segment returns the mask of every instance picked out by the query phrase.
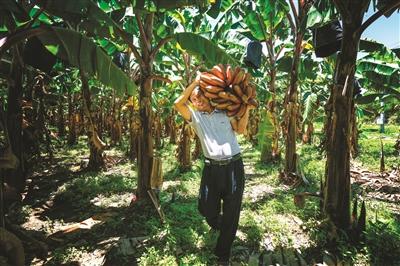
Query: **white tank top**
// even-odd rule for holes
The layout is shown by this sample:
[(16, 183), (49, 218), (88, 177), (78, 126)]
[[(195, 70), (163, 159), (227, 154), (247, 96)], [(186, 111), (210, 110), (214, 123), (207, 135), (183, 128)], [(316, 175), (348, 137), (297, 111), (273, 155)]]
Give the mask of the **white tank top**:
[(239, 153), (240, 153), (240, 148), (235, 134), (233, 130), (228, 117), (224, 111), (216, 110), (210, 113), (194, 110), (189, 107), (191, 114), (191, 121), (189, 123), (194, 129), (200, 140), (203, 152), (205, 157), (215, 160), (223, 160), (231, 157)]

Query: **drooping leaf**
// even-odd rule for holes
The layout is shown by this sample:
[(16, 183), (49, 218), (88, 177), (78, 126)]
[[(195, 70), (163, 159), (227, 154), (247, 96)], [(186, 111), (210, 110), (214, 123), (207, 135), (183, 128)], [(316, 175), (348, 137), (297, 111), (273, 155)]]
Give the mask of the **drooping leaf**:
[(273, 135), (275, 131), (275, 127), (274, 126), (272, 117), (269, 111), (263, 110), (262, 113), (261, 123), (259, 124), (259, 128), (257, 136), (258, 140), (258, 143), (260, 148), (266, 145), (270, 146), (272, 145)]
[(319, 0), (314, 2), (313, 6), (311, 6), (309, 11), (308, 12), (306, 27), (309, 28), (315, 28), (320, 27), (338, 18), (338, 14), (335, 9), (333, 4), (332, 4), (327, 1), (323, 0)]
[(255, 37), (258, 41), (266, 40), (271, 32), (277, 30), (281, 22), (289, 11), (289, 8), (287, 2), (280, 0), (276, 1), (268, 0), (261, 1), (254, 5), (249, 4), (241, 7), (245, 10), (244, 11), (245, 15), (243, 20), (247, 26), (247, 29), (251, 30), (251, 35)]
[(305, 123), (311, 120), (312, 120), (313, 113), (316, 107), (318, 97), (316, 93), (310, 93), (306, 96), (304, 104), (303, 121), (302, 123)]
[(45, 47), (52, 46), (56, 47), (55, 51), (55, 55), (60, 58), (81, 69), (85, 72), (95, 77), (105, 85), (115, 89), (119, 94), (123, 94), (126, 92), (131, 95), (132, 95), (137, 88), (136, 84), (117, 66), (113, 63), (111, 58), (99, 47), (96, 45), (88, 38), (82, 34), (72, 30), (54, 27), (50, 31), (37, 37), (47, 46)]
[(369, 53), (382, 50), (385, 48), (384, 44), (380, 43), (377, 42), (372, 40), (366, 39), (360, 39), (359, 48), (359, 50), (365, 52)]
[(216, 0), (215, 3), (212, 4), (210, 9), (207, 11), (207, 15), (208, 15), (213, 18), (217, 18), (220, 13), (220, 12), (222, 5), (222, 0)]
[(102, 37), (115, 37), (115, 29), (120, 27), (111, 17), (91, 0), (69, 1), (47, 0), (39, 0), (38, 5), (44, 8), (45, 11), (51, 14), (62, 18), (72, 23), (76, 24), (81, 23), (80, 26), (89, 32)]
[(227, 53), (217, 45), (209, 40), (197, 34), (187, 32), (183, 33), (178, 33), (173, 36), (180, 46), (189, 53), (198, 56), (200, 60), (204, 60), (205, 63), (210, 67), (220, 63), (224, 64), (241, 65), (238, 61)]
[(289, 73), (291, 70), (293, 59), (289, 54), (285, 54), (284, 56), (277, 60), (277, 69), (280, 71), (284, 72)]
[(209, 0), (177, 0), (173, 1), (167, 0), (153, 0), (153, 1), (158, 8), (161, 9), (173, 9), (180, 8), (188, 6), (191, 6), (206, 7), (210, 4)]
[(400, 69), (399, 65), (398, 64), (382, 62), (382, 61), (371, 58), (367, 59), (365, 59), (359, 62), (357, 66), (357, 70), (362, 72), (371, 71), (377, 72), (378, 74), (390, 76), (391, 75), (396, 71)]

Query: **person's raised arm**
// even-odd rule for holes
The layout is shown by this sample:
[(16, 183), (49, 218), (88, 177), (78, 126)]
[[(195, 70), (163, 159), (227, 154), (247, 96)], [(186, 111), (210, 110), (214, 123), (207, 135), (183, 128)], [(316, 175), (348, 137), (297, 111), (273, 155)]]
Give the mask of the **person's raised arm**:
[(189, 100), (189, 98), (192, 92), (199, 84), (199, 80), (197, 77), (196, 80), (191, 83), (175, 101), (174, 103), (174, 107), (176, 111), (180, 113), (185, 120), (190, 121), (191, 119), (191, 113), (187, 104)]

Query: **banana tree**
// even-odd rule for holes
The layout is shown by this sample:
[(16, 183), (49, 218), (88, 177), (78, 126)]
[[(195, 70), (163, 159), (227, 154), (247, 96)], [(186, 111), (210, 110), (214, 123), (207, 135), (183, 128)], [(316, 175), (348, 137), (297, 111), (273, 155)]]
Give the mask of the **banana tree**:
[[(323, 187), (324, 202), (323, 207), (325, 213), (337, 227), (347, 231), (350, 227), (350, 148), (351, 126), (350, 122), (354, 107), (353, 92), (354, 76), (356, 68), (357, 53), (361, 35), (367, 27), (383, 14), (390, 14), (390, 12), (400, 7), (400, 2), (396, 1), (391, 1), (369, 18), (363, 22), (363, 17), (370, 4), (370, 0), (354, 1), (336, 0), (327, 7), (330, 9), (333, 3), (340, 14), (343, 27), (343, 37), (339, 55), (336, 62), (334, 78), (330, 97), (327, 106), (327, 117), (325, 129), (327, 158), (325, 180)], [(327, 10), (321, 11), (321, 12), (326, 14)]]
[(303, 55), (300, 60), (299, 73), (299, 94), (301, 98), (299, 105), (301, 106), (302, 114), (302, 121), (300, 121), (302, 127), (298, 129), (298, 133), (302, 135), (302, 139), (303, 143), (311, 143), (312, 135), (314, 131), (313, 123), (319, 114), (319, 107), (323, 106), (327, 99), (326, 95), (327, 93), (326, 89), (328, 84), (327, 81), (329, 77), (332, 77), (333, 73), (333, 69), (331, 66), (330, 59), (321, 60), (318, 63), (312, 56), (312, 45), (309, 43), (305, 43), (303, 53)]
[(284, 171), (285, 175), (293, 174), (297, 175), (298, 156), (296, 153), (296, 142), (298, 129), (297, 124), (297, 120), (299, 115), (298, 96), (298, 87), (299, 73), (300, 57), (304, 48), (303, 41), (306, 30), (307, 15), (313, 1), (302, 0), (298, 1), (297, 8), (295, 5), (293, 0), (288, 0), (291, 8), (291, 13), (286, 14), (289, 22), (290, 22), (291, 29), (293, 36), (294, 50), (292, 64), (290, 72), (290, 83), (287, 90), (284, 106), (285, 112), (285, 124), (287, 129), (287, 133), (285, 137), (286, 150), (285, 151), (285, 166)]
[[(391, 110), (399, 107), (398, 103), (400, 99), (400, 58), (391, 50), (386, 47), (382, 44), (365, 40), (361, 40), (360, 49), (369, 53), (357, 60), (356, 75), (364, 91), (355, 98), (356, 108), (371, 106), (375, 116), (382, 112), (389, 113)], [(355, 155), (358, 149), (358, 139), (357, 128), (352, 124), (353, 129), (352, 134), (352, 154)], [(376, 46), (373, 51), (369, 50), (372, 46)], [(383, 107), (380, 103), (384, 103)]]
[[(166, 80), (161, 77), (154, 74), (154, 60), (161, 47), (173, 39), (177, 40), (183, 49), (189, 50), (197, 55), (203, 56), (206, 61), (210, 64), (230, 62), (234, 62), (235, 60), (226, 55), (223, 51), (214, 44), (203, 37), (188, 33), (179, 33), (163, 37), (158, 39), (155, 33), (156, 29), (155, 25), (160, 21), (160, 16), (168, 15), (165, 9), (182, 6), (199, 4), (203, 6), (207, 5), (208, 1), (189, 1), (175, 2), (171, 7), (171, 2), (167, 1), (156, 1), (156, 8), (154, 9), (145, 5), (140, 6), (140, 3), (134, 3), (130, 6), (134, 13), (125, 12), (125, 18), (121, 19), (122, 26), (118, 24), (100, 9), (90, 1), (80, 1), (78, 7), (65, 5), (60, 9), (57, 2), (53, 1), (45, 1), (47, 5), (42, 5), (46, 10), (62, 17), (66, 14), (77, 14), (86, 18), (88, 24), (95, 27), (100, 32), (107, 34), (104, 30), (104, 25), (111, 27), (118, 38), (123, 40), (123, 42), (134, 56), (140, 70), (140, 82), (139, 107), (140, 123), (138, 165), (138, 187), (137, 192), (139, 198), (147, 198), (147, 191), (151, 188), (150, 183), (151, 179), (152, 161), (154, 157), (152, 130), (152, 115), (151, 104), (153, 84), (153, 80), (157, 79)], [(103, 24), (95, 23), (100, 20)], [(92, 12), (86, 13), (89, 8)], [(216, 51), (211, 54), (210, 51)], [(71, 13), (65, 11), (71, 11)]]
[[(6, 170), (5, 176), (9, 177), (5, 181), (20, 192), (22, 192), (25, 186), (25, 170), (23, 158), (22, 125), (22, 105), (21, 107), (23, 88), (23, 67), (20, 62), (22, 62), (21, 56), (23, 47), (20, 43), (10, 51), (9, 56), (11, 58), (8, 70), (10, 70), (6, 75), (8, 81), (8, 86), (7, 105), (5, 127), (6, 125), (9, 137), (9, 144), (12, 152), (17, 158), (20, 163), (13, 169)], [(25, 22), (29, 20), (29, 17), (19, 5), (13, 1), (5, 1), (0, 4), (0, 26), (7, 29), (7, 34), (13, 34), (17, 29), (17, 22)], [(0, 39), (0, 47), (4, 40), (5, 39)], [(0, 60), (4, 59), (3, 58), (0, 52)]]
[[(267, 97), (267, 102), (265, 102), (266, 109), (262, 112), (263, 121), (268, 121), (271, 130), (264, 131), (266, 140), (261, 140), (261, 161), (265, 163), (271, 161), (275, 160), (280, 157), (279, 140), (279, 123), (277, 105), (277, 92), (276, 88), (277, 68), (278, 59), (281, 55), (288, 43), (287, 41), (289, 22), (284, 18), (288, 15), (289, 7), (286, 1), (271, 1), (259, 1), (252, 3), (242, 4), (239, 9), (243, 20), (240, 24), (242, 28), (241, 33), (253, 40), (261, 41), (266, 46), (268, 55), (267, 62), (265, 65), (266, 73), (265, 78), (268, 79), (268, 86), (271, 97)], [(266, 128), (265, 124), (262, 128)]]
[[(2, 39), (0, 50), (0, 55), (4, 54), (10, 47), (15, 45), (26, 39), (34, 36), (38, 36), (41, 42), (47, 46), (50, 51), (60, 58), (69, 62), (69, 63), (78, 67), (86, 74), (94, 75), (105, 84), (112, 87), (121, 92), (129, 91), (132, 92), (136, 86), (124, 73), (115, 66), (107, 55), (88, 38), (84, 36), (80, 33), (73, 30), (69, 30), (46, 25), (43, 22), (36, 20), (41, 13), (32, 13), (35, 15), (31, 18), (30, 23), (19, 28)], [(94, 136), (97, 134), (91, 134)]]

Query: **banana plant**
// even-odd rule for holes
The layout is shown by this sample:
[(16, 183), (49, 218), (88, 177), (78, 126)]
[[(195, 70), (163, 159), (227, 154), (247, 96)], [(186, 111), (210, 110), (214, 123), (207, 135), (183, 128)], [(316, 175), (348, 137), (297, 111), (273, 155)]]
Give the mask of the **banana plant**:
[[(354, 1), (337, 0), (332, 2), (318, 1), (326, 4), (325, 8), (319, 10), (320, 14), (325, 14), (334, 7), (339, 13), (343, 28), (343, 35), (341, 49), (336, 61), (335, 72), (333, 77), (331, 93), (327, 106), (327, 118), (325, 128), (327, 160), (326, 164), (325, 179), (322, 190), (324, 198), (323, 207), (324, 212), (335, 225), (343, 230), (347, 230), (351, 227), (350, 206), (350, 165), (351, 121), (354, 114), (353, 86), (356, 69), (357, 52), (359, 47), (361, 34), (377, 19), (384, 14), (389, 14), (396, 9), (400, 7), (400, 2), (396, 1), (392, 1), (388, 2), (373, 15), (363, 22), (364, 14), (370, 4), (370, 0)], [(377, 6), (374, 0), (372, 5)]]
[[(285, 48), (288, 44), (287, 40), (289, 25), (288, 21), (285, 19), (289, 11), (289, 7), (286, 1), (256, 1), (243, 3), (239, 7), (238, 11), (242, 19), (235, 23), (233, 27), (243, 35), (255, 41), (259, 41), (266, 46), (268, 55), (267, 60), (263, 68), (266, 72), (264, 78), (268, 80), (268, 88), (270, 97), (266, 97), (265, 108), (262, 112), (262, 123), (267, 123), (272, 125), (273, 130), (268, 130), (264, 131), (266, 140), (261, 140), (259, 134), (259, 142), (261, 145), (261, 161), (265, 163), (271, 161), (278, 159), (280, 157), (279, 138), (279, 119), (277, 114), (279, 113), (277, 101), (277, 90), (276, 85), (278, 60), (282, 55)], [(269, 128), (266, 124), (260, 128)]]
[[(200, 5), (201, 9), (209, 4), (208, 1), (181, 1), (172, 3), (168, 1), (160, 1), (143, 4), (143, 2), (134, 2), (126, 6), (117, 8), (126, 8), (125, 15), (120, 19), (118, 23), (106, 14), (106, 12), (90, 1), (80, 1), (78, 6), (64, 5), (60, 8), (57, 1), (44, 1), (45, 5), (41, 5), (45, 10), (53, 14), (56, 14), (67, 21), (73, 22), (72, 20), (77, 18), (83, 20), (93, 26), (93, 29), (103, 33), (120, 43), (127, 46), (130, 53), (133, 53), (134, 58), (140, 69), (140, 79), (139, 110), (141, 126), (140, 127), (139, 141), (140, 145), (138, 159), (138, 188), (137, 190), (139, 198), (148, 198), (147, 192), (150, 188), (151, 170), (151, 163), (154, 156), (152, 132), (152, 115), (151, 104), (153, 84), (153, 80), (165, 80), (164, 78), (154, 74), (153, 71), (155, 58), (161, 47), (170, 41), (174, 39), (185, 49), (197, 55), (205, 58), (209, 64), (232, 62), (233, 59), (215, 45), (205, 38), (194, 34), (184, 32), (175, 34), (168, 34), (161, 38), (157, 38), (163, 31), (157, 32), (158, 27), (157, 23), (162, 21), (160, 18), (164, 16), (169, 16), (169, 9), (190, 5)], [(109, 32), (104, 31), (104, 26), (108, 27)], [(68, 16), (71, 12), (74, 16)], [(199, 44), (194, 46), (195, 41)], [(215, 51), (215, 53), (210, 53), (210, 51)]]

